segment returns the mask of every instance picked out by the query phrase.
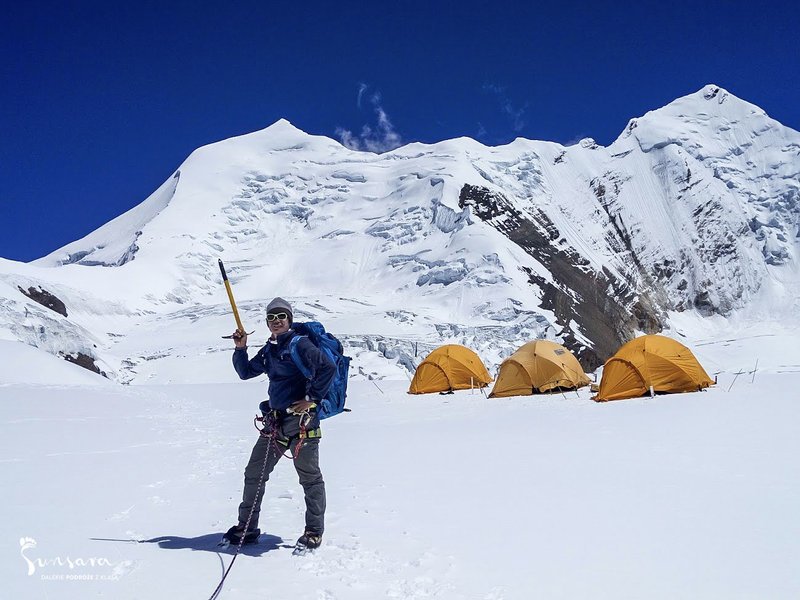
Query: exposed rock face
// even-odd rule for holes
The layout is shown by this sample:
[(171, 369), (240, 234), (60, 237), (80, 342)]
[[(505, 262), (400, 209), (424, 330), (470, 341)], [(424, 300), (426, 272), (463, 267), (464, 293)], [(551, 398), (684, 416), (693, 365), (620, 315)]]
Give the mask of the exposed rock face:
[(82, 353), (78, 353), (74, 355), (63, 355), (63, 358), (67, 361), (94, 372), (104, 377), (107, 377), (106, 373), (100, 370), (92, 357)]
[(27, 291), (21, 287), (18, 286), (19, 291), (36, 302), (52, 310), (65, 317), (69, 316), (68, 315), (64, 302), (49, 292), (41, 288), (29, 287)]
[[(534, 218), (530, 218), (517, 209), (501, 194), (479, 186), (463, 185), (458, 202), (461, 207), (472, 207), (473, 214), (505, 235), (550, 272), (555, 283), (546, 280), (528, 267), (522, 266), (530, 281), (543, 291), (542, 308), (553, 311), (558, 319), (565, 345), (577, 355), (584, 369), (592, 370), (598, 367), (638, 330), (654, 333), (662, 329), (663, 312), (647, 294), (640, 294), (636, 288), (636, 282), (620, 280), (607, 270), (594, 271), (587, 260), (569, 247), (560, 249), (556, 243), (562, 235), (542, 211), (536, 211)], [(573, 320), (585, 337), (593, 342), (592, 348), (574, 335)]]

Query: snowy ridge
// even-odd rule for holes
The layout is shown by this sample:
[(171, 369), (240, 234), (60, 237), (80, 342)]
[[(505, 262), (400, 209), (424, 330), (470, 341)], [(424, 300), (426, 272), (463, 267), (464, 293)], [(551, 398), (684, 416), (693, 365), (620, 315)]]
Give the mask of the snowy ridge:
[[(165, 208), (174, 195), (180, 179), (180, 171), (178, 171), (142, 203), (88, 235), (34, 262), (43, 266), (54, 266), (77, 263), (88, 266), (120, 266), (132, 260), (138, 250), (137, 241), (141, 233), (140, 228), (147, 224)], [(125, 235), (119, 236), (122, 231)]]
[[(29, 265), (0, 260), (0, 338), (22, 341), (54, 354), (76, 351), (91, 357), (109, 376), (125, 383), (231, 379), (227, 367), (217, 367), (233, 324), (215, 263), (224, 259), (244, 317), (264, 334), (263, 305), (275, 294), (293, 299), (299, 318), (320, 318), (331, 331), (354, 341), (355, 371), (369, 378), (402, 377), (417, 359), (409, 348), (451, 342), (470, 344), (492, 368), (522, 343), (538, 336), (565, 342), (591, 370), (638, 332), (671, 328), (678, 314), (699, 322), (712, 315), (747, 324), (764, 317), (796, 327), (799, 318), (800, 134), (769, 118), (763, 111), (714, 85), (708, 87), (634, 120), (608, 149), (586, 140), (574, 146), (518, 139), (503, 147), (486, 147), (466, 137), (430, 145), (415, 143), (381, 155), (349, 150), (329, 138), (307, 135), (284, 119), (263, 130), (200, 148), (147, 201), (83, 238)], [(31, 286), (52, 293), (67, 305), (67, 317), (55, 314), (19, 292)]]

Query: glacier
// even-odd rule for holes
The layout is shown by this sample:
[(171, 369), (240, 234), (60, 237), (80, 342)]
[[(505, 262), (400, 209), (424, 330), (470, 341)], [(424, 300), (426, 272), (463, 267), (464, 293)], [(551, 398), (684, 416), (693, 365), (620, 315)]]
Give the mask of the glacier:
[[(800, 310), (800, 134), (767, 116), (761, 109), (712, 84), (658, 109), (631, 120), (617, 140), (605, 148), (588, 139), (571, 146), (519, 138), (504, 146), (488, 147), (466, 137), (433, 144), (413, 143), (383, 154), (350, 150), (328, 137), (307, 134), (284, 119), (262, 130), (199, 148), (143, 203), (82, 238), (28, 264), (0, 259), (0, 340), (21, 342), (54, 356), (81, 360), (114, 381), (127, 384), (231, 381), (222, 336), (234, 327), (215, 262), (224, 260), (246, 325), (265, 338), (263, 306), (276, 294), (293, 300), (298, 318), (318, 319), (349, 344), (358, 378), (405, 378), (428, 349), (444, 343), (463, 343), (475, 349), (492, 369), (524, 342), (543, 336), (572, 348), (588, 371), (596, 369), (624, 342), (642, 332), (664, 332), (684, 338), (712, 323), (722, 331), (736, 323), (797, 327)], [(67, 315), (56, 312), (23, 292), (34, 288), (63, 302)]]

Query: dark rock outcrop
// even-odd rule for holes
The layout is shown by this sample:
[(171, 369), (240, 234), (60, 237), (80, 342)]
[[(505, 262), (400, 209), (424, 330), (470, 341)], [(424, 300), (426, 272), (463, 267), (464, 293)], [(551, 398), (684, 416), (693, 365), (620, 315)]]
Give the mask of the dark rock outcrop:
[(105, 377), (107, 377), (106, 373), (100, 370), (96, 364), (94, 358), (83, 353), (79, 353), (72, 355), (63, 355), (63, 358), (67, 361), (77, 365)]
[(29, 298), (42, 305), (52, 310), (65, 317), (68, 316), (65, 303), (51, 293), (41, 288), (29, 287), (27, 291), (18, 286), (19, 291)]
[[(654, 333), (662, 330), (662, 313), (657, 303), (636, 288), (636, 282), (621, 280), (608, 270), (595, 271), (587, 260), (569, 247), (558, 248), (557, 243), (561, 236), (557, 228), (543, 212), (534, 208), (531, 216), (522, 213), (502, 194), (479, 186), (463, 185), (459, 198), (459, 205), (472, 207), (473, 214), (499, 231), (545, 267), (552, 275), (555, 284), (545, 280), (529, 268), (523, 267), (531, 283), (543, 290), (542, 308), (552, 311), (556, 316), (565, 345), (576, 354), (584, 369), (593, 370), (602, 364), (624, 343), (633, 338), (636, 330)], [(630, 250), (630, 242), (624, 234), (624, 228), (617, 226), (617, 232)], [(572, 322), (577, 325), (583, 338), (590, 340), (590, 347), (576, 335)]]

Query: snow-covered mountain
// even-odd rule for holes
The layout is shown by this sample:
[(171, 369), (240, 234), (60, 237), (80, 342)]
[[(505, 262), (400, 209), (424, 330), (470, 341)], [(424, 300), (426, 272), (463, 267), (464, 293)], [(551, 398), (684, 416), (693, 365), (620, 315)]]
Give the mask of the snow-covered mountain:
[(121, 382), (229, 380), (236, 377), (222, 353), (231, 349), (220, 337), (234, 328), (216, 261), (224, 260), (246, 325), (264, 338), (263, 304), (277, 294), (295, 301), (297, 318), (317, 318), (347, 343), (358, 373), (367, 377), (401, 376), (431, 348), (451, 340), (474, 347), (491, 367), (525, 341), (539, 337), (561, 340), (577, 352), (587, 369), (597, 367), (636, 332), (670, 329), (681, 335), (700, 323), (729, 328), (731, 322), (767, 321), (798, 324), (800, 314), (800, 134), (768, 117), (762, 110), (712, 85), (631, 121), (615, 143), (603, 148), (588, 138), (573, 146), (521, 139), (500, 147), (487, 147), (466, 137), (430, 145), (414, 143), (384, 154), (351, 151), (330, 138), (308, 135), (284, 120), (260, 131), (199, 148), (143, 203), (90, 234), (30, 264), (0, 259), (0, 339), (17, 340), (83, 364)]

